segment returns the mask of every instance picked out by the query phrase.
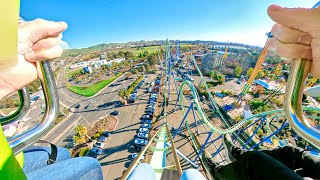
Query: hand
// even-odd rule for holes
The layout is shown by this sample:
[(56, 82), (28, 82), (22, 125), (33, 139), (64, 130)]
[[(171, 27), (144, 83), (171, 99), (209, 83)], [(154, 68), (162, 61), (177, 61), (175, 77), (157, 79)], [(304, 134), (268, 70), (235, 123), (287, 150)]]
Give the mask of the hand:
[(47, 60), (51, 60), (55, 58), (60, 57), (62, 53), (62, 48), (58, 45), (61, 41), (62, 37), (62, 32), (67, 29), (67, 24), (64, 22), (55, 22), (38, 19), (36, 20), (19, 24), (18, 35), (18, 62), (12, 66), (9, 62), (7, 66), (5, 64), (0, 67), (1, 71), (0, 76), (0, 99), (11, 93), (20, 89), (38, 78), (38, 73), (39, 67), (37, 63), (39, 61)]
[(320, 77), (320, 70), (319, 72), (320, 65), (320, 9), (291, 8), (283, 8), (279, 6), (275, 5), (271, 5), (268, 9), (268, 13), (272, 20), (276, 22), (271, 31), (274, 37), (271, 41), (271, 47), (275, 50), (277, 54), (284, 57), (293, 58), (304, 58), (313, 61), (310, 71), (311, 74), (316, 77)]

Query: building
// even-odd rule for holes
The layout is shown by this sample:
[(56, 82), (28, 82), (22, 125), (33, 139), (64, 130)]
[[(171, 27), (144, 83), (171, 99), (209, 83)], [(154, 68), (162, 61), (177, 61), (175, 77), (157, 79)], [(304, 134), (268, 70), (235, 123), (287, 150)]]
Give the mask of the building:
[(259, 85), (260, 85), (266, 89), (268, 90), (272, 90), (277, 89), (275, 87), (266, 82), (262, 80), (258, 79), (259, 80), (255, 80), (254, 82)]
[(87, 66), (83, 68), (84, 72), (87, 73), (91, 74), (93, 71), (91, 66)]

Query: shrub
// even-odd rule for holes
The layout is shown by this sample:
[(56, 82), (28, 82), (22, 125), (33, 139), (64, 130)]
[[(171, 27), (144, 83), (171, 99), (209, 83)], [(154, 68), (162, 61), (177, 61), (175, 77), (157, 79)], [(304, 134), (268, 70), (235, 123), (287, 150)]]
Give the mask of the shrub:
[(80, 157), (84, 156), (88, 153), (89, 149), (90, 148), (87, 147), (83, 148), (81, 151), (80, 149), (79, 156)]
[(98, 131), (99, 134), (103, 134), (104, 131), (101, 127)]
[(92, 138), (94, 139), (98, 139), (101, 135), (100, 133), (95, 133)]

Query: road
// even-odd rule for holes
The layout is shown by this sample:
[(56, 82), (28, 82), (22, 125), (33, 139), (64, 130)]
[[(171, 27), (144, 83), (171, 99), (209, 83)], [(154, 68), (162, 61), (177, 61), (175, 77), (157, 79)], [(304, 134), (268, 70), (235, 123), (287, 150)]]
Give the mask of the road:
[[(117, 90), (125, 88), (135, 80), (133, 78), (126, 80), (122, 77), (121, 77), (105, 88), (93, 97), (84, 97), (76, 94), (68, 90), (64, 83), (68, 80), (65, 79), (64, 71), (62, 71), (57, 80), (57, 85), (60, 103), (69, 108), (70, 113), (71, 112), (69, 117), (63, 121), (46, 136), (44, 139), (60, 146), (64, 146), (69, 142), (72, 137), (74, 133), (73, 129), (77, 124), (92, 125), (101, 117), (111, 112), (112, 107), (118, 102)], [(111, 102), (111, 106), (106, 109), (100, 109), (96, 107), (107, 102)], [(85, 109), (85, 106), (91, 102), (93, 106), (91, 108)], [(73, 107), (77, 104), (80, 104), (80, 108)], [(111, 86), (114, 84), (120, 84), (117, 86)]]
[[(117, 117), (118, 123), (115, 129), (111, 134), (107, 141), (102, 155), (97, 158), (100, 162), (103, 170), (104, 179), (117, 179), (121, 177), (122, 173), (129, 165), (131, 161), (129, 157), (132, 152), (131, 147), (136, 132), (140, 126), (140, 117), (143, 115), (146, 104), (150, 94), (145, 92), (145, 88), (147, 87), (146, 83), (139, 89), (137, 99), (135, 103), (130, 104), (120, 107), (115, 107), (115, 105), (119, 103), (118, 91), (125, 88), (135, 80), (139, 76), (133, 76), (129, 80), (125, 80), (123, 76), (118, 79), (93, 97), (84, 97), (73, 93), (66, 88), (65, 83), (66, 81), (64, 72), (61, 72), (57, 81), (57, 86), (61, 104), (69, 108), (69, 117), (63, 121), (49, 132), (44, 139), (57, 145), (62, 146), (68, 145), (72, 141), (72, 137), (74, 134), (74, 127), (79, 124), (83, 124), (87, 126), (93, 125), (98, 119), (98, 118), (107, 114), (116, 109), (120, 111), (120, 113)], [(150, 74), (146, 82), (150, 82), (155, 80), (156, 75)], [(103, 109), (96, 108), (100, 105), (108, 102), (110, 105)], [(85, 106), (91, 102), (94, 106), (85, 110)], [(80, 108), (75, 108), (75, 104), (80, 104)]]

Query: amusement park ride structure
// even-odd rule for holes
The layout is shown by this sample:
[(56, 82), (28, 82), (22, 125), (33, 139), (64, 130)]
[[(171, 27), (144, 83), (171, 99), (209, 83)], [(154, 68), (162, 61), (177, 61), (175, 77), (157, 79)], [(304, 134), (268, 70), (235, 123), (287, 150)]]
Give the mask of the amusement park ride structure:
[[(127, 179), (140, 162), (144, 154), (149, 150), (152, 152), (151, 159), (149, 163), (156, 174), (157, 179), (160, 179), (165, 169), (171, 169), (177, 171), (180, 176), (182, 173), (182, 169), (178, 155), (189, 163), (196, 169), (200, 166), (196, 163), (198, 159), (202, 159), (202, 155), (208, 144), (217, 142), (217, 140), (222, 138), (224, 134), (231, 133), (236, 141), (238, 141), (242, 148), (250, 150), (257, 149), (270, 138), (274, 138), (278, 139), (277, 134), (286, 127), (288, 126), (299, 136), (309, 143), (308, 150), (320, 150), (320, 131), (311, 126), (302, 111), (319, 111), (319, 108), (302, 106), (302, 94), (304, 87), (304, 81), (308, 74), (311, 63), (303, 59), (292, 61), (289, 76), (286, 87), (284, 109), (277, 109), (253, 115), (236, 123), (232, 123), (229, 119), (224, 116), (219, 106), (215, 101), (201, 72), (195, 60), (194, 56), (191, 55), (189, 59), (189, 75), (192, 76), (190, 65), (194, 69), (200, 77), (203, 84), (208, 95), (208, 100), (206, 103), (210, 104), (211, 109), (220, 119), (225, 128), (215, 126), (205, 112), (195, 85), (191, 81), (184, 79), (179, 88), (175, 80), (176, 71), (180, 68), (174, 68), (173, 64), (180, 59), (179, 43), (177, 43), (176, 58), (172, 59), (169, 41), (167, 39), (165, 57), (160, 61), (163, 66), (162, 77), (163, 90), (160, 94), (162, 95), (163, 122), (159, 126), (155, 128), (155, 134), (145, 146), (130, 166), (123, 175), (121, 179)], [(53, 126), (59, 112), (59, 104), (57, 90), (52, 70), (48, 61), (40, 62), (42, 88), (46, 102), (46, 111), (42, 120), (38, 125), (22, 134), (17, 135), (7, 140), (4, 136), (0, 136), (0, 141), (3, 149), (7, 150), (0, 156), (7, 157), (13, 157), (14, 164), (11, 169), (7, 167), (7, 171), (15, 171), (16, 175), (23, 178), (25, 173), (20, 168), (14, 168), (19, 166), (14, 157), (31, 145), (42, 138)], [(170, 79), (174, 79), (174, 85), (178, 96), (176, 102), (176, 106), (175, 110), (181, 110), (181, 122), (179, 126), (170, 130), (167, 121), (167, 105), (170, 98)], [(175, 146), (175, 138), (182, 129), (183, 125), (186, 129), (196, 155), (194, 160), (191, 160), (180, 152)], [(29, 94), (24, 87), (19, 93), (21, 103), (17, 112), (5, 117), (0, 118), (1, 124), (7, 124), (15, 122), (25, 115), (29, 108)], [(286, 117), (286, 122), (280, 127), (266, 136), (257, 142), (253, 142), (253, 137), (265, 122), (269, 128), (273, 119), (281, 116)], [(246, 94), (251, 84), (252, 84), (266, 57), (270, 46), (269, 41), (272, 36), (269, 32), (267, 42), (247, 83), (242, 90), (239, 100)], [(206, 139), (203, 144), (199, 144), (196, 140), (197, 135), (191, 130), (201, 123), (209, 129)], [(172, 165), (166, 165), (166, 159), (170, 149), (176, 162)], [(191, 98), (188, 99), (189, 105), (186, 111), (186, 99), (183, 93), (186, 87), (191, 93)], [(246, 135), (245, 130), (259, 122), (259, 126), (250, 134)], [(214, 157), (222, 152), (223, 146), (221, 145), (210, 155)], [(219, 137), (211, 141), (212, 133), (217, 133)], [(195, 122), (195, 127), (190, 125), (191, 120)], [(193, 119), (187, 115), (192, 112)], [(285, 144), (289, 142), (282, 141)], [(226, 58), (226, 54), (222, 57)], [(151, 145), (155, 143), (155, 147)]]

